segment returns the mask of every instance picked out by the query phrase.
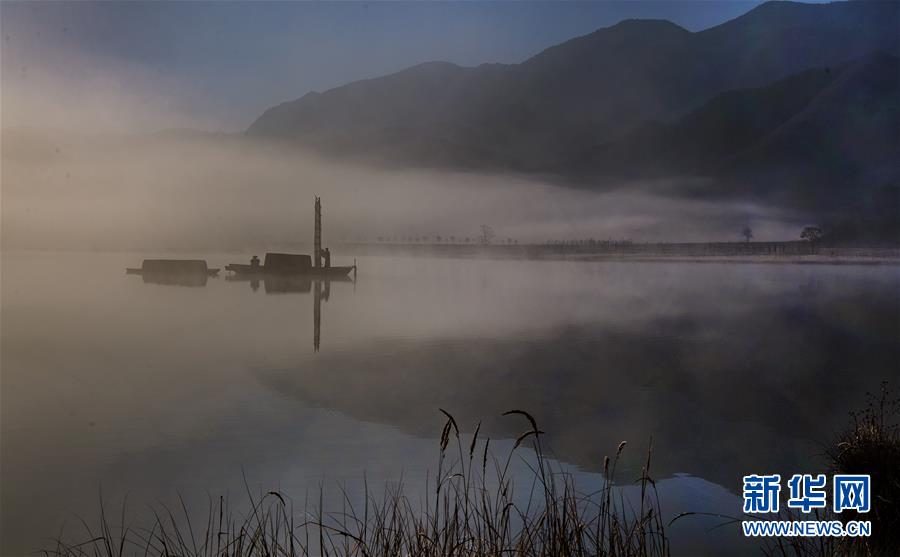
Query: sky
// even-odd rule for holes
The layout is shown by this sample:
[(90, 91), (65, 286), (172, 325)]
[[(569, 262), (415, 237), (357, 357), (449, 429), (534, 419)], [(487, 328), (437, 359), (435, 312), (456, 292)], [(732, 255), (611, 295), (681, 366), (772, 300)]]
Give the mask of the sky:
[(177, 127), (239, 132), (270, 106), (355, 80), (387, 74), (421, 62), (443, 60), (465, 65), (520, 62), (548, 47), (629, 18), (667, 19), (694, 31), (714, 26), (748, 11), (761, 2), (756, 0), (684, 1), (623, 1), (609, 2), (317, 2), (0, 2), (2, 111), (0, 121), (3, 127), (23, 126), (106, 130), (121, 129), (148, 131)]

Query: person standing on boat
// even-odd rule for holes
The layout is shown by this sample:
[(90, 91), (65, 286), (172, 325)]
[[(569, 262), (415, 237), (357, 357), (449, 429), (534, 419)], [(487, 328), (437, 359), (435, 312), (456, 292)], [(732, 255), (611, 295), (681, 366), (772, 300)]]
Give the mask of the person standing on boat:
[(326, 247), (323, 251), (324, 255), (324, 264), (325, 268), (329, 268), (330, 266), (331, 260), (330, 249)]

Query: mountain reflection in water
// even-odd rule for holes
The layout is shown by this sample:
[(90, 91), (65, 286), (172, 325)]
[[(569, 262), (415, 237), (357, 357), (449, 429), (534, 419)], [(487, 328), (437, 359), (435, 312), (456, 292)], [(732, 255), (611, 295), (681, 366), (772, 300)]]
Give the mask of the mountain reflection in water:
[[(900, 273), (896, 267), (454, 260), (415, 258), (361, 258), (359, 283), (248, 284), (211, 278), (203, 288), (176, 288), (128, 279), (120, 271), (141, 254), (4, 253), (0, 439), (2, 443), (2, 554), (22, 554), (38, 548), (74, 515), (93, 516), (99, 486), (113, 507), (128, 492), (131, 509), (142, 510), (144, 502), (177, 502), (176, 490), (205, 509), (206, 494), (243, 493), (242, 469), (255, 489), (280, 489), (299, 498), (335, 481), (358, 485), (366, 473), (370, 487), (403, 477), (412, 490), (433, 465), (441, 423), (438, 407), (451, 411), (465, 430), (484, 420), (481, 432), (502, 447), (521, 432), (520, 422), (497, 417), (517, 407), (535, 415), (555, 456), (581, 474), (601, 469), (604, 456), (628, 439), (623, 478), (633, 477), (653, 436), (653, 477), (674, 486), (663, 503), (670, 512), (714, 510), (736, 514), (742, 474), (814, 471), (822, 446), (882, 380), (895, 378), (900, 360)], [(246, 254), (202, 254), (214, 266)]]
[(325, 353), (319, 359), (283, 369), (260, 371), (257, 377), (274, 391), (309, 404), (338, 410), (360, 420), (391, 424), (413, 435), (429, 436), (433, 428), (421, 419), (438, 407), (454, 408), (458, 418), (471, 424), (485, 419), (484, 431), (493, 436), (514, 437), (521, 432), (495, 417), (506, 408), (528, 408), (544, 429), (554, 433), (549, 441), (559, 459), (599, 472), (605, 455), (623, 438), (644, 444), (654, 435), (654, 470), (661, 478), (685, 471), (738, 491), (741, 476), (751, 469), (787, 473), (809, 468), (867, 390), (876, 390), (880, 381), (895, 377), (900, 361), (900, 307), (895, 270), (887, 270), (885, 283), (870, 283), (846, 290), (810, 274), (791, 285), (743, 284), (730, 300), (706, 293), (674, 299), (671, 291), (647, 292), (642, 305), (647, 315), (637, 325), (627, 315), (594, 323), (528, 323), (530, 330), (519, 335), (465, 335), (464, 331), (444, 338), (380, 338), (351, 352)]

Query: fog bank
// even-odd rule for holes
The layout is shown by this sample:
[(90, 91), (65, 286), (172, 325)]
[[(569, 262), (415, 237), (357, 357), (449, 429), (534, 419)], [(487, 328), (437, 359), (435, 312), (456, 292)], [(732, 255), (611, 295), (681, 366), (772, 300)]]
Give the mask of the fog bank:
[(761, 207), (736, 203), (714, 203), (655, 195), (665, 184), (636, 182), (602, 194), (576, 190), (529, 178), (479, 174), (375, 168), (320, 158), (289, 147), (264, 146), (242, 136), (181, 131), (150, 134), (85, 134), (14, 129), (2, 132), (2, 240), (4, 249), (264, 249), (310, 241), (313, 197), (320, 194), (324, 203), (326, 241), (377, 242), (378, 238), (435, 237), (476, 238), (481, 224), (492, 225), (499, 241), (540, 242), (556, 239), (595, 238), (629, 239), (637, 241), (739, 240), (739, 230), (749, 222), (757, 239), (794, 238), (798, 225)]

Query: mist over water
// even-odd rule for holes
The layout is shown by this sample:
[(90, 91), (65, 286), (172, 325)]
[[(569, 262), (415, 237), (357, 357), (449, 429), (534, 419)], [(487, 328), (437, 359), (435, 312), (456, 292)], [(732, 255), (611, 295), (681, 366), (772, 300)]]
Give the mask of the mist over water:
[[(197, 96), (190, 83), (74, 39), (67, 27), (87, 16), (72, 10), (36, 10), (24, 15), (21, 5), (3, 8), (22, 22), (18, 28), (4, 22), (2, 117), (2, 249), (121, 250), (259, 250), (307, 243), (311, 240), (313, 196), (322, 196), (325, 209), (325, 233), (328, 240), (377, 242), (378, 238), (454, 237), (460, 241), (478, 236), (480, 224), (492, 225), (499, 241), (540, 242), (565, 239), (628, 239), (636, 241), (735, 241), (744, 225), (752, 225), (757, 240), (795, 239), (805, 222), (802, 215), (738, 200), (715, 202), (668, 196), (675, 182), (699, 180), (692, 177), (615, 184), (575, 190), (552, 177), (388, 167), (378, 160), (352, 161), (323, 158), (291, 145), (268, 144), (244, 135), (231, 124), (182, 105), (181, 98)], [(210, 107), (230, 91), (220, 91), (206, 100)]]
[[(100, 494), (115, 512), (127, 494), (136, 518), (148, 519), (147, 504), (177, 506), (179, 492), (202, 520), (208, 496), (228, 495), (239, 504), (245, 489), (283, 491), (299, 502), (342, 484), (357, 499), (364, 479), (376, 492), (403, 479), (415, 499), (435, 465), (443, 408), (452, 412), (468, 435), (480, 421), (499, 454), (512, 445), (523, 428), (500, 414), (515, 407), (535, 414), (554, 458), (588, 491), (601, 482), (602, 459), (627, 439), (623, 478), (637, 478), (652, 435), (653, 465), (665, 512), (740, 513), (739, 484), (742, 474), (816, 472), (823, 448), (881, 380), (895, 378), (900, 360), (900, 271), (897, 266), (542, 261), (369, 256), (351, 251), (361, 243), (476, 243), (482, 224), (493, 227), (497, 243), (586, 239), (649, 242), (737, 242), (748, 225), (755, 240), (796, 240), (807, 219), (801, 214), (737, 199), (714, 201), (671, 195), (687, 181), (713, 193), (716, 185), (691, 176), (575, 188), (558, 177), (400, 167), (378, 160), (339, 160), (246, 136), (232, 124), (256, 114), (221, 120), (178, 102), (186, 82), (101, 49), (70, 50), (40, 39), (38, 28), (16, 29), (3, 24), (0, 160), (0, 297), (2, 301), (0, 419), (0, 555), (24, 555), (45, 547), (62, 531), (81, 541), (78, 516), (93, 520)], [(360, 264), (356, 282), (240, 280), (224, 276), (166, 280), (124, 274), (147, 258), (200, 258), (216, 269), (270, 251), (311, 252), (315, 196), (322, 196), (325, 244), (334, 251), (334, 265)], [(671, 529), (676, 555), (758, 554), (758, 546), (704, 517)], [(524, 463), (515, 472), (530, 482)]]
[[(404, 478), (414, 497), (435, 465), (442, 407), (453, 412), (466, 434), (480, 421), (500, 453), (521, 433), (522, 424), (499, 415), (510, 408), (526, 408), (537, 417), (553, 455), (578, 475), (586, 491), (598, 481), (603, 460), (623, 439), (629, 442), (622, 478), (637, 477), (652, 434), (654, 477), (661, 481), (665, 512), (704, 511), (737, 514), (740, 475), (754, 469), (785, 473), (816, 469), (821, 448), (846, 423), (847, 413), (896, 368), (900, 276), (894, 267), (553, 262), (361, 257), (358, 283), (330, 282), (325, 298), (314, 295), (318, 283), (292, 289), (217, 278), (195, 287), (159, 284), (123, 272), (144, 256), (136, 253), (6, 253), (3, 260), (2, 397), (2, 554), (22, 554), (41, 547), (64, 526), (73, 538), (81, 535), (76, 516), (94, 517), (100, 489), (111, 510), (127, 495), (135, 517), (146, 517), (148, 504), (176, 505), (179, 491), (202, 521), (207, 497), (227, 494), (240, 505), (244, 472), (253, 490), (281, 489), (300, 505), (308, 492), (315, 499), (320, 484), (334, 494), (342, 482), (358, 496), (363, 474), (377, 493), (385, 482)], [(713, 522), (700, 520), (672, 530), (681, 554), (696, 554), (698, 539), (708, 547), (758, 551), (724, 529), (700, 536)], [(212, 266), (247, 259), (248, 253), (207, 253)], [(315, 306), (319, 305), (318, 352), (316, 348)]]
[(325, 232), (327, 240), (376, 242), (380, 238), (429, 237), (477, 238), (480, 224), (491, 224), (501, 241), (511, 238), (523, 243), (562, 239), (630, 239), (636, 241), (730, 241), (739, 239), (739, 229), (750, 222), (758, 239), (794, 239), (798, 224), (777, 211), (739, 202), (719, 203), (664, 197), (665, 183), (649, 182), (598, 193), (564, 187), (551, 181), (504, 175), (389, 168), (324, 159), (287, 146), (265, 145), (241, 136), (180, 132), (149, 134), (81, 134), (18, 129), (3, 134), (3, 249), (176, 249), (256, 250), (311, 241), (313, 196), (322, 195), (325, 208)]

